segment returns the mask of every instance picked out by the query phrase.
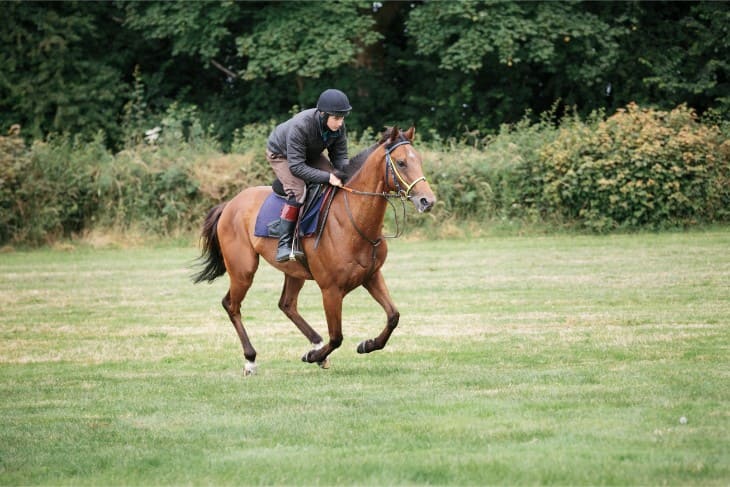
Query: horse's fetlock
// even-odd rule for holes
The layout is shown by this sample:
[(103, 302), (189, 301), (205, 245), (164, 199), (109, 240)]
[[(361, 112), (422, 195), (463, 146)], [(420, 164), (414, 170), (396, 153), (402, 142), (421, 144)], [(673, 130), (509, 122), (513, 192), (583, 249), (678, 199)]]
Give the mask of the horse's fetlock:
[(396, 313), (389, 317), (387, 323), (387, 325), (390, 330), (394, 330), (398, 325), (400, 316), (399, 312), (396, 312)]

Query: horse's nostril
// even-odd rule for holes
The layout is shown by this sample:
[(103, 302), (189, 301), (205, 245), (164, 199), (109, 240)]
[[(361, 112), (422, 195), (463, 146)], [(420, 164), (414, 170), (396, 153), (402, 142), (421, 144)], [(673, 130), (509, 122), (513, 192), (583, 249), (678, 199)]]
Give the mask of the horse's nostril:
[(425, 198), (421, 198), (420, 202), (423, 209), (423, 211), (428, 211), (432, 208), (433, 204), (433, 203), (428, 200), (428, 199), (424, 197)]

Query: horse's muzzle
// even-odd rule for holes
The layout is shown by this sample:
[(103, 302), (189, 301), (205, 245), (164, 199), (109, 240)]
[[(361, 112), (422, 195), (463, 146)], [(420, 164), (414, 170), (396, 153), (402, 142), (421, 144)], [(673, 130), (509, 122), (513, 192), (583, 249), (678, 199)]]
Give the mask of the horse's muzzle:
[(433, 207), (435, 203), (435, 198), (433, 197), (419, 196), (415, 196), (411, 198), (411, 199), (419, 213), (429, 212)]

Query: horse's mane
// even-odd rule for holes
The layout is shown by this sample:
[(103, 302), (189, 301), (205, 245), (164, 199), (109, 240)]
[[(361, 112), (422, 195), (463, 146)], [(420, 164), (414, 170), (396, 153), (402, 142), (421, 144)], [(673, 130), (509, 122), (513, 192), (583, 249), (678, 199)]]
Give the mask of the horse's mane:
[[(349, 180), (355, 173), (357, 173), (369, 156), (381, 145), (390, 139), (394, 129), (394, 127), (387, 127), (381, 135), (378, 141), (369, 147), (363, 150), (349, 160), (349, 164), (344, 169)], [(402, 133), (398, 137), (398, 141), (406, 140)]]

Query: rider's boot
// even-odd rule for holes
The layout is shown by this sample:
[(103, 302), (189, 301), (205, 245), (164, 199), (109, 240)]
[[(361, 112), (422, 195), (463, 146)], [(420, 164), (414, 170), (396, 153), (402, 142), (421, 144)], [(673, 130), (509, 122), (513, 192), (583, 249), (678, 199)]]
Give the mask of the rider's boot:
[(292, 250), (295, 230), (301, 204), (290, 199), (284, 206), (281, 212), (279, 226), (281, 234), (279, 240), (276, 258), (276, 262), (284, 262), (290, 260), (295, 260), (304, 256), (303, 252), (296, 250)]

